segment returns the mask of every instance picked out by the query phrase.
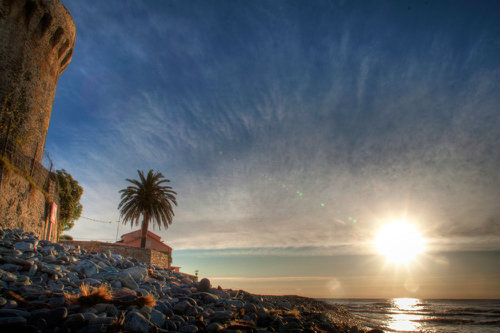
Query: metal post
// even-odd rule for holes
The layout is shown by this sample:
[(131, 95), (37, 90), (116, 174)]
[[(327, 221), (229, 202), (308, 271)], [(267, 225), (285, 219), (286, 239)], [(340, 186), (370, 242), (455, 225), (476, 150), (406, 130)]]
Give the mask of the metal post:
[(7, 145), (8, 140), (11, 128), (11, 125), (12, 119), (9, 119), (9, 121), (6, 135), (2, 151), (2, 157), (4, 156), (6, 151)]
[(34, 168), (36, 156), (37, 156), (39, 145), (38, 141), (37, 143), (35, 153), (32, 160), (30, 172), (30, 178), (33, 174)]

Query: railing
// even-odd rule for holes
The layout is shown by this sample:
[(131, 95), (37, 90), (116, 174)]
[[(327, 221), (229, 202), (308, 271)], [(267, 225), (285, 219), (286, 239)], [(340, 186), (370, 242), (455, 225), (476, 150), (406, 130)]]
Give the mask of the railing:
[(21, 171), (28, 181), (32, 182), (48, 194), (54, 199), (58, 197), (57, 181), (56, 174), (46, 169), (41, 163), (36, 160), (36, 155), (41, 153), (42, 148), (38, 148), (34, 155), (30, 157), (24, 154), (23, 150), (17, 142), (10, 140), (8, 136), (0, 136), (0, 153), (2, 158), (6, 158), (9, 163)]

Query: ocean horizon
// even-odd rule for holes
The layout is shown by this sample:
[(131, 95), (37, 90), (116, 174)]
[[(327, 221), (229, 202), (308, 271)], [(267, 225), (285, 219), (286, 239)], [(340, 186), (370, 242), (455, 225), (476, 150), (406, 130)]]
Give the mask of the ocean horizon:
[(496, 333), (500, 332), (500, 299), (430, 299), (408, 298), (388, 298), (374, 299), (352, 298), (321, 298), (326, 302), (343, 306), (347, 310), (360, 322), (363, 327), (372, 329), (377, 328), (389, 332), (394, 332), (459, 333)]

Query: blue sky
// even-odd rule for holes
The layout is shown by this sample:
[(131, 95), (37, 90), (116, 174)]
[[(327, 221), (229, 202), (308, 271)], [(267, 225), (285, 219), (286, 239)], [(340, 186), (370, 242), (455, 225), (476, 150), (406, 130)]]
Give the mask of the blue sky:
[[(125, 178), (136, 178), (136, 169), (157, 169), (170, 179), (179, 199), (173, 226), (158, 233), (175, 249), (173, 262), (193, 271), (201, 265), (192, 253), (210, 254), (213, 258), (267, 255), (280, 257), (319, 256), (324, 259), (344, 255), (360, 256), (373, 254), (372, 240), (378, 227), (393, 219), (408, 219), (422, 231), (432, 251), (498, 251), (500, 231), (500, 127), (500, 37), (499, 3), (495, 1), (217, 1), (67, 1), (62, 1), (74, 18), (78, 35), (71, 64), (59, 79), (46, 146), (56, 168), (68, 170), (84, 187), (83, 216), (104, 220), (118, 221), (118, 191), (126, 186)], [(80, 239), (115, 240), (117, 223), (103, 224), (80, 219), (69, 234)], [(205, 268), (200, 273), (222, 277), (222, 271)], [(299, 271), (287, 277), (303, 276)], [(121, 226), (120, 233), (131, 229)]]

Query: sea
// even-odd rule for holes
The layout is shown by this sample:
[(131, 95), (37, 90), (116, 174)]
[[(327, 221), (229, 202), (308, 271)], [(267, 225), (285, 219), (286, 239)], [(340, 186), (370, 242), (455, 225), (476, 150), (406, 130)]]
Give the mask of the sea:
[(411, 298), (394, 298), (392, 299), (322, 299), (328, 302), (341, 305), (350, 312), (367, 328), (378, 328), (389, 332), (464, 333), (500, 333), (500, 300), (434, 300)]

